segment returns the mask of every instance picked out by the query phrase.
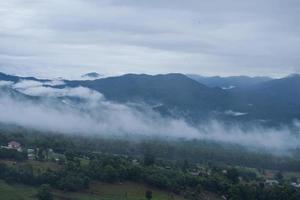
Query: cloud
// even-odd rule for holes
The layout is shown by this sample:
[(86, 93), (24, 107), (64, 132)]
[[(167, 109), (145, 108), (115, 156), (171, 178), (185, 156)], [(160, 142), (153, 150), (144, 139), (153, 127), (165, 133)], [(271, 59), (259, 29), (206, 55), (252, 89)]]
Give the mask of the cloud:
[[(291, 129), (287, 127), (275, 128), (265, 128), (255, 124), (250, 128), (245, 129), (239, 124), (229, 126), (224, 124), (219, 121), (212, 120), (209, 124), (202, 126), (202, 132), (207, 134), (201, 134), (201, 139), (207, 139), (215, 141), (224, 142), (234, 143), (253, 148), (260, 147), (265, 148), (269, 150), (284, 150), (296, 148), (300, 148), (300, 135), (295, 133)], [(297, 131), (299, 133), (299, 126)]]
[[(179, 137), (182, 132), (188, 132), (193, 135), (193, 129), (187, 125), (183, 120), (174, 120), (164, 119), (158, 114), (152, 111), (148, 108), (143, 108), (143, 111), (127, 105), (116, 104), (111, 102), (105, 101), (100, 93), (96, 94), (88, 89), (80, 87), (81, 88), (51, 90), (44, 88), (44, 92), (34, 94), (38, 96), (47, 94), (50, 97), (64, 97), (68, 96), (89, 98), (89, 101), (79, 102), (75, 103), (71, 101), (67, 103), (63, 100), (53, 100), (45, 99), (38, 102), (34, 102), (9, 96), (5, 93), (1, 92), (0, 105), (0, 121), (4, 123), (10, 123), (43, 131), (49, 131), (67, 133), (94, 134), (107, 135), (121, 135), (125, 134), (150, 135), (159, 135), (165, 133), (171, 133), (166, 136), (175, 136)], [(92, 105), (91, 102), (98, 101)], [(95, 96), (101, 98), (95, 99)], [(155, 129), (149, 127), (156, 127)]]
[(43, 83), (38, 81), (27, 80), (23, 80), (21, 81), (20, 81), (13, 85), (15, 86), (12, 86), (16, 89), (24, 89), (33, 87), (37, 87), (43, 85)]
[[(84, 87), (57, 89), (41, 85), (31, 82), (32, 84), (26, 83), (26, 88), (18, 89), (22, 93), (43, 98), (36, 100), (25, 99), (16, 95), (10, 96), (7, 91), (0, 92), (0, 122), (4, 123), (13, 124), (42, 131), (58, 132), (68, 134), (78, 134), (108, 136), (147, 136), (171, 139), (179, 138), (209, 140), (218, 142), (239, 144), (253, 149), (262, 148), (276, 152), (300, 147), (299, 135), (294, 133), (299, 132), (300, 128), (299, 122), (295, 121), (294, 131), (288, 127), (274, 128), (265, 128), (254, 124), (250, 127), (246, 128), (239, 124), (233, 124), (229, 125), (213, 119), (208, 119), (208, 122), (195, 125), (191, 125), (184, 120), (179, 118), (163, 117), (149, 106), (145, 104), (121, 104), (107, 101), (103, 95), (97, 92)], [(71, 98), (82, 99), (79, 101)]]
[(6, 86), (10, 86), (13, 85), (13, 82), (9, 81), (2, 81), (1, 79), (0, 83), (0, 87)]
[(43, 86), (55, 86), (64, 85), (65, 83), (65, 82), (61, 80), (57, 80), (53, 79), (55, 80), (43, 81), (39, 81), (29, 80), (23, 79), (25, 80), (20, 80), (20, 81), (13, 85), (14, 89), (24, 89), (36, 87)]
[(44, 77), (63, 76), (67, 78), (78, 77), (86, 72), (95, 71), (106, 75), (126, 73), (162, 73), (171, 72), (194, 73), (209, 75), (259, 75), (284, 76), (289, 73), (300, 72), (298, 55), (300, 46), (299, 11), (299, 2), (294, 0), (281, 1), (277, 0), (239, 2), (235, 0), (226, 1), (218, 0), (208, 1), (190, 0), (184, 2), (177, 0), (155, 1), (109, 0), (98, 1), (92, 0), (55, 0), (43, 2), (36, 0), (13, 0), (0, 2), (0, 70), (9, 73), (14, 73), (22, 75), (36, 75)]
[(56, 88), (46, 87), (41, 86), (39, 87), (29, 88), (22, 91), (24, 93), (28, 95), (34, 96), (51, 97), (78, 97), (84, 99), (92, 100), (96, 101), (104, 97), (101, 94), (91, 90), (87, 88), (81, 87), (75, 88), (55, 89)]
[(228, 110), (224, 112), (226, 113), (224, 114), (237, 117), (240, 116), (247, 115), (247, 113), (238, 112), (230, 110)]

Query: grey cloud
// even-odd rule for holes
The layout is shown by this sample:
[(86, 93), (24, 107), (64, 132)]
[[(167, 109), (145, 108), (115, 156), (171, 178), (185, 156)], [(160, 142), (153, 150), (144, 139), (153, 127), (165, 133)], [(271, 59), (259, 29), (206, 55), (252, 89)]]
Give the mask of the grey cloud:
[(189, 0), (184, 2), (179, 0), (154, 1), (112, 0), (97, 1), (93, 0), (61, 0), (45, 1), (29, 0), (23, 1), (14, 0), (0, 2), (0, 21), (2, 25), (0, 29), (0, 70), (5, 72), (44, 76), (63, 76), (68, 78), (81, 75), (89, 71), (95, 71), (102, 74), (139, 73), (164, 73), (171, 72), (194, 73), (209, 75), (237, 75), (241, 74), (256, 75), (284, 76), (290, 73), (300, 72), (298, 57), (300, 44), (300, 10), (299, 1), (292, 0), (284, 1), (275, 0), (261, 1), (239, 1), (235, 0), (225, 1), (220, 0), (208, 1)]

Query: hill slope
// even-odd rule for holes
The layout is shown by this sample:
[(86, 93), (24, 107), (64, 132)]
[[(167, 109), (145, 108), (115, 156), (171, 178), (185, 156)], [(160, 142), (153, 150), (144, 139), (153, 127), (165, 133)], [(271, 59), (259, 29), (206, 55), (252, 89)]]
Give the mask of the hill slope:
[[(215, 118), (230, 121), (242, 121), (246, 122), (257, 121), (263, 121), (269, 124), (291, 123), (295, 119), (300, 119), (300, 75), (289, 76), (281, 79), (274, 79), (267, 81), (263, 78), (251, 86), (234, 88), (229, 90), (225, 90), (218, 87), (209, 87), (194, 80), (182, 74), (149, 75), (143, 74), (128, 74), (121, 76), (105, 78), (93, 80), (84, 80), (72, 81), (64, 80), (63, 84), (57, 85), (47, 85), (48, 88), (55, 88), (59, 89), (77, 87), (85, 87), (99, 92), (103, 94), (107, 100), (122, 103), (145, 103), (164, 114), (183, 117), (192, 121), (197, 121), (206, 118)], [(48, 80), (40, 80), (33, 77), (21, 77), (6, 75), (0, 73), (0, 80), (16, 82), (23, 80), (33, 80), (42, 82)], [(10, 93), (13, 91), (14, 95), (21, 96), (21, 92), (6, 88), (5, 91), (2, 87), (2, 91)], [(28, 95), (21, 98), (33, 98)]]
[(143, 74), (139, 75), (133, 74), (122, 75), (124, 76), (105, 78), (92, 81), (74, 81), (66, 82), (66, 86), (71, 87), (83, 86), (101, 92), (109, 100), (120, 102), (142, 102), (154, 106), (161, 111), (175, 110), (182, 113), (188, 111), (194, 115), (200, 116), (206, 114), (210, 111), (224, 109), (228, 102), (228, 96), (226, 92), (219, 88), (211, 88), (197, 82), (181, 74), (174, 74), (158, 75), (152, 76)]
[(201, 83), (210, 87), (214, 87), (227, 88), (234, 88), (232, 87), (245, 88), (251, 86), (268, 81), (272, 80), (271, 78), (267, 77), (258, 77), (240, 76), (222, 77), (218, 76), (208, 77), (197, 75), (191, 74), (187, 76)]

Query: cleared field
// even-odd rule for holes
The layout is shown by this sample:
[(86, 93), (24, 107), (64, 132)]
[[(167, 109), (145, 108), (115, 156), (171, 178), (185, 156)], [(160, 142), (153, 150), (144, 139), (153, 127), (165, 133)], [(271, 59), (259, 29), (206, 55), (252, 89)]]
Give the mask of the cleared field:
[[(184, 200), (184, 198), (174, 195), (172, 195), (164, 191), (148, 187), (142, 184), (132, 183), (129, 182), (121, 184), (110, 184), (95, 182), (91, 184), (90, 189), (80, 192), (64, 192), (56, 190), (53, 191), (54, 197), (55, 200), (145, 200), (145, 191), (150, 189), (153, 193), (153, 200)], [(14, 184), (10, 185), (1, 180), (0, 181), (0, 199), (7, 200), (36, 200), (35, 195), (37, 192), (37, 188), (32, 187), (18, 184)]]
[(184, 198), (174, 195), (168, 193), (164, 191), (149, 187), (142, 184), (128, 182), (120, 184), (112, 184), (95, 182), (91, 184), (90, 188), (86, 191), (79, 193), (71, 193), (55, 192), (56, 198), (63, 200), (63, 199), (86, 200), (141, 200), (145, 200), (145, 191), (150, 189), (153, 193), (153, 200), (184, 200)]
[(10, 185), (1, 180), (0, 181), (0, 199), (3, 200), (30, 200), (37, 199), (33, 197), (35, 195), (37, 190), (33, 187), (17, 184)]

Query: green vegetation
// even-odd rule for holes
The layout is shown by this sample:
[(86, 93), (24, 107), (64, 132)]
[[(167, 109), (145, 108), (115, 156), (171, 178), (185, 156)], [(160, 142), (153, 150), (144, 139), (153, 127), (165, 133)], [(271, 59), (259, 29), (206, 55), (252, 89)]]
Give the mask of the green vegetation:
[(37, 189), (31, 186), (28, 186), (20, 184), (7, 184), (5, 181), (1, 180), (0, 181), (0, 199), (11, 200), (31, 200), (35, 199), (34, 197), (37, 192)]
[[(153, 194), (152, 200), (166, 200), (170, 199), (175, 200), (184, 200), (182, 197), (157, 189), (146, 186), (142, 184), (127, 182), (120, 184), (113, 184), (96, 182), (92, 182), (89, 189), (84, 191), (78, 192), (64, 192), (57, 190), (53, 190), (52, 193), (55, 200), (63, 200), (67, 199), (78, 200), (121, 200), (125, 199), (136, 200), (144, 199), (145, 193), (146, 191), (151, 190)], [(37, 200), (38, 198), (36, 195), (39, 193), (38, 188), (19, 184), (8, 184), (1, 180), (0, 181), (0, 199), (15, 200)]]
[[(56, 135), (48, 136), (36, 134), (34, 139), (28, 135), (4, 134), (4, 138), (22, 141), (23, 145), (35, 151), (35, 160), (20, 160), (13, 158), (1, 160), (0, 165), (0, 179), (4, 180), (9, 184), (24, 184), (36, 189), (25, 198), (52, 199), (78, 199), (129, 199), (133, 200), (144, 199), (156, 200), (165, 199), (184, 199), (197, 200), (213, 194), (215, 199), (219, 199), (223, 196), (230, 200), (240, 199), (251, 200), (271, 200), (281, 199), (292, 200), (300, 199), (300, 191), (297, 187), (298, 180), (296, 176), (288, 177), (284, 175), (299, 161), (295, 158), (290, 162), (291, 158), (279, 157), (279, 161), (266, 158), (265, 162), (278, 162), (282, 161), (280, 170), (261, 168), (268, 165), (259, 160), (267, 155), (250, 153), (243, 155), (259, 162), (257, 167), (253, 167), (254, 163), (244, 162), (238, 167), (223, 160), (229, 156), (241, 156), (240, 148), (230, 148), (226, 146), (220, 147), (225, 151), (209, 151), (214, 145), (200, 141), (176, 141), (170, 142), (157, 140), (148, 142), (107, 139), (96, 138), (93, 142), (88, 138), (77, 136), (64, 136)], [(215, 163), (213, 159), (204, 159), (210, 156), (199, 158), (195, 154), (204, 155), (202, 151), (224, 158)], [(167, 157), (171, 153), (176, 155)], [(195, 144), (203, 146), (198, 148)], [(98, 147), (96, 143), (103, 145)], [(232, 155), (226, 155), (229, 151)], [(245, 161), (247, 157), (242, 157)]]
[(152, 191), (148, 190), (145, 192), (145, 196), (147, 200), (151, 200), (153, 197)]
[(53, 200), (53, 194), (51, 193), (51, 189), (49, 185), (45, 184), (41, 185), (38, 191), (37, 195), (36, 195), (39, 200)]

